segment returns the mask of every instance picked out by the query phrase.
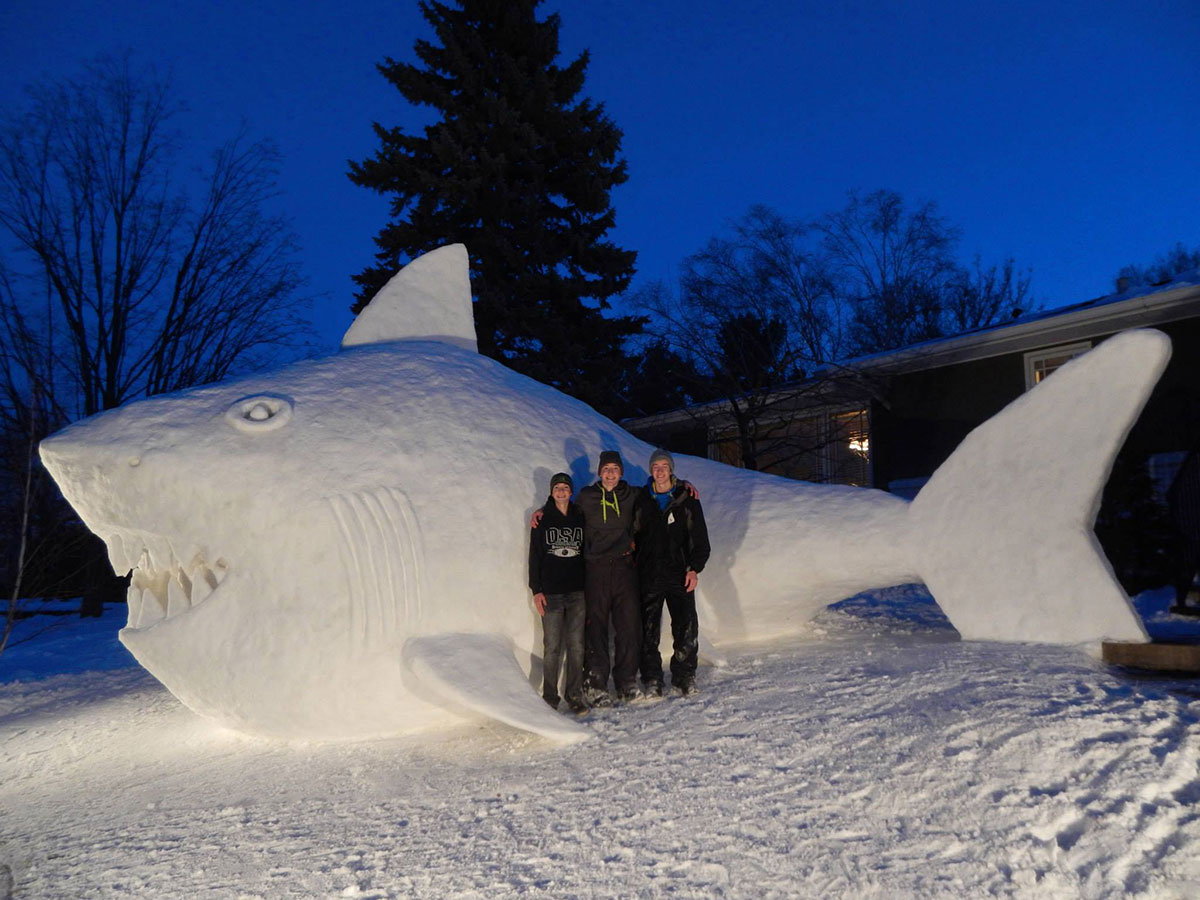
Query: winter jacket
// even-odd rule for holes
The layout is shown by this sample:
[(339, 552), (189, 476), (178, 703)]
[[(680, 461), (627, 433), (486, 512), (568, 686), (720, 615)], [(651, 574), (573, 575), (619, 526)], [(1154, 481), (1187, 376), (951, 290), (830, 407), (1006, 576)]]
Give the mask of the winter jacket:
[(581, 509), (574, 503), (568, 503), (567, 514), (560, 513), (553, 499), (549, 498), (543, 508), (543, 516), (537, 528), (531, 529), (529, 553), (529, 585), (532, 593), (561, 594), (584, 590), (584, 559), (583, 554), (584, 518)]
[(637, 549), (636, 555), (641, 593), (653, 593), (666, 590), (681, 591), (687, 570), (702, 571), (710, 556), (710, 545), (701, 503), (691, 496), (682, 482), (676, 481), (665, 509), (660, 508), (650, 484), (644, 488), (635, 512), (634, 533)]
[(599, 481), (580, 490), (577, 500), (586, 520), (585, 556), (588, 561), (625, 556), (631, 553), (633, 519), (638, 498), (642, 491), (621, 479), (612, 491), (605, 491)]

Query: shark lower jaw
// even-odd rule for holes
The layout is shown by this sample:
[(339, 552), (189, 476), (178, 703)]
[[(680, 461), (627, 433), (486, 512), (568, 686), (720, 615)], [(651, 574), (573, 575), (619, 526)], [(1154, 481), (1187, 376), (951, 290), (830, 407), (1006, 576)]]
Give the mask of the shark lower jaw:
[[(176, 555), (177, 542), (155, 535), (140, 535), (127, 532), (110, 532), (106, 539), (114, 571), (132, 571), (127, 596), (128, 615), (126, 629), (133, 632), (146, 632), (165, 622), (187, 615), (201, 605), (212, 601), (230, 572), (229, 564), (224, 556), (211, 557), (202, 550)], [(180, 563), (180, 556), (189, 561)]]

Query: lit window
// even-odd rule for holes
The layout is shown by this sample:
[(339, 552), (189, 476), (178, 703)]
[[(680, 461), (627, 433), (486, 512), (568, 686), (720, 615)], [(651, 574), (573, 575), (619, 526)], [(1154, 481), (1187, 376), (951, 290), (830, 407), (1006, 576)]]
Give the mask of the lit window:
[(1082, 342), (1025, 353), (1024, 359), (1026, 390), (1031, 389), (1069, 361), (1088, 352), (1092, 346), (1091, 342)]
[[(839, 411), (821, 410), (814, 414), (783, 417), (757, 428), (752, 440), (758, 470), (798, 480), (864, 486), (870, 485), (869, 428), (867, 408)], [(708, 457), (739, 467), (744, 466), (741, 443), (735, 430), (725, 427), (711, 436)]]

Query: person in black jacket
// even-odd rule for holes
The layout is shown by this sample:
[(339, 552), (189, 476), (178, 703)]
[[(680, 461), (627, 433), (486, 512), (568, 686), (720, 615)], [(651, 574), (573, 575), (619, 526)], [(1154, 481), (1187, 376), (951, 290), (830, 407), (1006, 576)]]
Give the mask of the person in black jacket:
[(661, 697), (663, 689), (663, 670), (659, 648), (664, 601), (670, 614), (674, 650), (671, 660), (672, 685), (686, 696), (695, 690), (698, 643), (698, 622), (694, 594), (699, 577), (710, 555), (710, 546), (701, 504), (674, 475), (672, 456), (660, 448), (652, 453), (649, 465), (651, 477), (638, 503), (634, 524), (641, 603), (642, 626), (640, 672), (645, 694)]
[(572, 478), (564, 472), (551, 477), (550, 495), (542, 509), (541, 527), (531, 529), (529, 555), (529, 584), (537, 611), (543, 618), (543, 698), (551, 707), (557, 708), (560, 698), (558, 689), (563, 650), (567, 651), (563, 693), (571, 711), (580, 714), (587, 711), (583, 698), (584, 630), (586, 606), (584, 595), (584, 559), (583, 555), (584, 519), (579, 507), (570, 501), (573, 489)]

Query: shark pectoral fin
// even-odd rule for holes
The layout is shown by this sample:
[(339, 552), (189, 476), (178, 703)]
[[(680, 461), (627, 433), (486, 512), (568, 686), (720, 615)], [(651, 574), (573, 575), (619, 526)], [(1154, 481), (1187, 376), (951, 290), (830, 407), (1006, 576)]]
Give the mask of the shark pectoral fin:
[(516, 728), (534, 733), (560, 743), (574, 743), (588, 739), (592, 735), (586, 728), (553, 711), (530, 687), (528, 680), (516, 662), (511, 641), (499, 634), (455, 633), (412, 638), (404, 644), (403, 658), (408, 670), (435, 700), (460, 710), (466, 709)]

